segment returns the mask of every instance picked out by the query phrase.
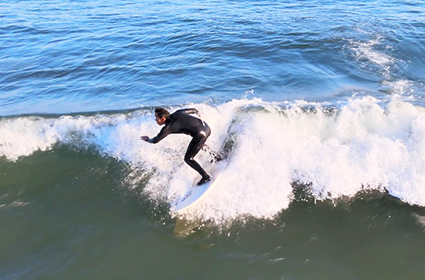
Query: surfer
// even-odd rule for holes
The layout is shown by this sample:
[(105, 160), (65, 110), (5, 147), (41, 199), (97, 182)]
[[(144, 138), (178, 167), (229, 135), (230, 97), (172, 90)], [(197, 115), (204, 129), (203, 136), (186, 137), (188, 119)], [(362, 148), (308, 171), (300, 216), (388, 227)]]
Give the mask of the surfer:
[[(183, 109), (177, 111), (172, 114), (167, 110), (163, 108), (155, 108), (155, 118), (158, 125), (165, 125), (160, 131), (157, 136), (150, 138), (147, 136), (141, 136), (141, 139), (147, 142), (156, 144), (168, 135), (182, 133), (190, 135), (192, 139), (187, 149), (184, 160), (187, 164), (198, 172), (202, 176), (201, 180), (196, 185), (201, 185), (211, 180), (210, 175), (201, 167), (199, 163), (194, 160), (195, 155), (203, 148), (207, 149), (210, 154), (214, 157), (216, 161), (222, 160), (221, 159), (220, 155), (212, 151), (205, 143), (211, 133), (211, 130), (207, 123), (202, 120), (197, 109), (193, 108)], [(194, 114), (198, 115), (199, 117), (192, 116)]]

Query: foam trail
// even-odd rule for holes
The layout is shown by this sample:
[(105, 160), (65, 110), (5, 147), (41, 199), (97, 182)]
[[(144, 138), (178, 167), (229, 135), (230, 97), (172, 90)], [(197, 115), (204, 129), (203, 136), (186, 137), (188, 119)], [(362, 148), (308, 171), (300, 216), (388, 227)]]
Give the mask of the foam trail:
[[(217, 166), (223, 170), (220, 181), (203, 201), (189, 213), (189, 217), (207, 219), (220, 223), (244, 217), (271, 218), (288, 207), (292, 199), (292, 185), (294, 181), (310, 185), (312, 193), (316, 199), (333, 199), (343, 197), (352, 197), (362, 190), (385, 190), (406, 203), (425, 206), (425, 139), (425, 109), (397, 99), (384, 103), (372, 97), (363, 97), (347, 101), (331, 108), (323, 108), (322, 104), (297, 102), (271, 103), (258, 100), (234, 100), (216, 107), (200, 104), (189, 105), (198, 108), (206, 122), (210, 124), (213, 132), (207, 143), (213, 150), (218, 150), (224, 143), (229, 153), (227, 160)], [(93, 146), (101, 155), (109, 156), (128, 163), (139, 176), (134, 177), (130, 187), (136, 186), (144, 179), (143, 194), (153, 201), (170, 204), (183, 195), (200, 176), (182, 161), (190, 138), (185, 135), (170, 135), (155, 146), (140, 140), (141, 135), (155, 136), (161, 128), (155, 124), (152, 111), (142, 109), (131, 113), (102, 114), (91, 116), (64, 116), (56, 118), (28, 117), (7, 118), (0, 120), (0, 156), (10, 161), (16, 161), (37, 151), (47, 151), (58, 145), (71, 145), (83, 150)], [(197, 157), (201, 164), (207, 166), (211, 157), (202, 151)]]

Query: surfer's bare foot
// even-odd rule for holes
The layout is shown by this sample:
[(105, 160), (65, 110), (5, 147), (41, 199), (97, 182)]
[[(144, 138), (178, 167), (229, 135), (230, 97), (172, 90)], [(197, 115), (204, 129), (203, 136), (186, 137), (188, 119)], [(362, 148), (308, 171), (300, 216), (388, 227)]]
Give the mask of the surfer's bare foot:
[(197, 184), (199, 186), (204, 184), (211, 180), (211, 177), (207, 175), (207, 176), (202, 178)]

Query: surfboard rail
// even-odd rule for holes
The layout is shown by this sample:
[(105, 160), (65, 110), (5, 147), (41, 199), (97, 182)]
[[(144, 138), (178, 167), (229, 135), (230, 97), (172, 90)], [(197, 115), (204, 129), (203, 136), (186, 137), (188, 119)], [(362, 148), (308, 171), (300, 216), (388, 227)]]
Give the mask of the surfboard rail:
[(181, 198), (176, 201), (175, 202), (171, 209), (175, 214), (180, 214), (193, 207), (201, 201), (213, 187), (215, 185), (216, 185), (220, 177), (220, 174), (216, 174), (212, 180), (200, 186), (197, 186), (196, 183), (191, 187), (184, 197)]

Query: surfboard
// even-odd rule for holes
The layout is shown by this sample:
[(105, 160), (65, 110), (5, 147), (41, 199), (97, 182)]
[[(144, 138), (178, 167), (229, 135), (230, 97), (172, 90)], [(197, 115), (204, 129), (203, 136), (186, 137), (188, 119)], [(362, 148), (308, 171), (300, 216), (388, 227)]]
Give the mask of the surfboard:
[(177, 213), (181, 213), (186, 210), (187, 210), (197, 204), (202, 198), (206, 196), (207, 193), (211, 190), (214, 185), (216, 185), (220, 177), (220, 174), (215, 174), (215, 175), (212, 179), (212, 180), (200, 186), (197, 186), (195, 182), (193, 186), (192, 186), (184, 197), (176, 201), (174, 207), (172, 208), (173, 212)]

